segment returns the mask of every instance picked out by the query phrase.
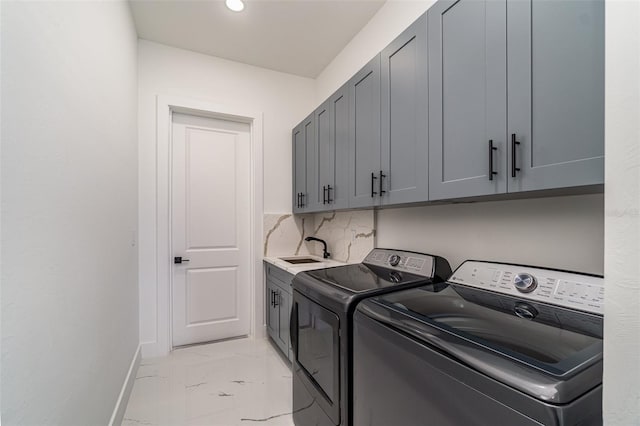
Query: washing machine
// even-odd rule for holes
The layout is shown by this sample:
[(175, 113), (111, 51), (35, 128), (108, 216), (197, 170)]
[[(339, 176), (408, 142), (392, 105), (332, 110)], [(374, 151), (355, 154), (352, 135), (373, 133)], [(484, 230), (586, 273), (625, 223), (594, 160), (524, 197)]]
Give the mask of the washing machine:
[(603, 311), (604, 285), (601, 276), (521, 265), (466, 260), (442, 286), (428, 285), (370, 298), (359, 304), (354, 315), (353, 336), (353, 424), (359, 426), (393, 426), (580, 425), (602, 425)]

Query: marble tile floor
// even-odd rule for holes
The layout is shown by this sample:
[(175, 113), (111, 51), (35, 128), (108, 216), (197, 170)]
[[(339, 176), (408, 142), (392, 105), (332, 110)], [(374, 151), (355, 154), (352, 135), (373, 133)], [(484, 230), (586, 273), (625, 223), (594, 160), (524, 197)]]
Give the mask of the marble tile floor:
[(292, 426), (292, 377), (290, 367), (285, 359), (281, 356), (267, 339), (244, 338), (178, 349), (165, 358), (142, 359), (124, 417), (123, 426), (157, 425), (170, 426), (196, 425), (235, 426), (266, 425), (271, 426)]

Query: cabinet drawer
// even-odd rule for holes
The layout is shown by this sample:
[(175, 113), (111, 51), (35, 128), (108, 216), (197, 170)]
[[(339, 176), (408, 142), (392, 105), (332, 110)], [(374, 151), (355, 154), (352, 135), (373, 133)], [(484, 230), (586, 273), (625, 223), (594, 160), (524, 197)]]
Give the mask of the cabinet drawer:
[(267, 280), (273, 282), (281, 287), (285, 292), (291, 293), (291, 285), (294, 275), (279, 268), (271, 264), (266, 263), (266, 270)]

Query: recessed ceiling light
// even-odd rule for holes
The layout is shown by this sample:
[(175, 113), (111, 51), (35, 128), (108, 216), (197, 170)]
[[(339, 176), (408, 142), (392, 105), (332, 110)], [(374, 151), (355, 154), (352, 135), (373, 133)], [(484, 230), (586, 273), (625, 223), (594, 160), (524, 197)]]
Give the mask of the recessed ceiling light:
[(242, 0), (226, 0), (225, 3), (227, 7), (231, 10), (235, 12), (239, 12), (243, 10), (244, 8), (244, 4)]

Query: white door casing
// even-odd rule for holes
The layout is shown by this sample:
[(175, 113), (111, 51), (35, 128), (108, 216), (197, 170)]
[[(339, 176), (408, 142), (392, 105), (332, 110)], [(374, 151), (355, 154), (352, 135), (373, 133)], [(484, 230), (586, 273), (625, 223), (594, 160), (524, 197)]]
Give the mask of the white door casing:
[[(263, 175), (263, 113), (243, 106), (223, 105), (208, 100), (173, 94), (156, 95), (156, 158), (155, 197), (152, 201), (156, 208), (154, 245), (156, 249), (154, 254), (155, 272), (155, 285), (152, 292), (141, 287), (140, 302), (149, 304), (155, 318), (155, 337), (141, 342), (142, 358), (166, 356), (172, 349), (171, 294), (171, 284), (173, 272), (173, 248), (171, 244), (171, 126), (172, 114), (183, 113), (224, 119), (247, 123), (250, 127), (251, 137), (251, 176), (250, 180), (251, 252), (250, 274), (251, 280), (251, 324), (250, 335), (257, 338), (266, 337), (266, 331), (264, 326), (265, 294), (262, 261), (262, 249), (264, 204), (263, 199), (264, 188)], [(141, 204), (150, 200), (141, 199)], [(142, 251), (139, 256), (146, 256)]]
[(172, 347), (246, 335), (250, 334), (250, 264), (251, 260), (250, 249), (250, 128), (248, 124), (229, 120), (174, 113), (172, 117), (171, 239), (174, 256), (180, 256), (189, 261), (173, 265), (172, 288)]

